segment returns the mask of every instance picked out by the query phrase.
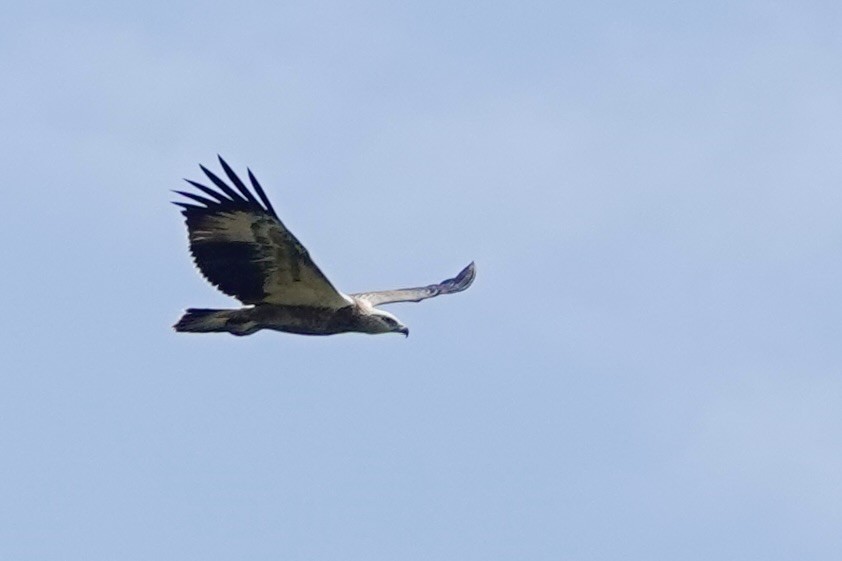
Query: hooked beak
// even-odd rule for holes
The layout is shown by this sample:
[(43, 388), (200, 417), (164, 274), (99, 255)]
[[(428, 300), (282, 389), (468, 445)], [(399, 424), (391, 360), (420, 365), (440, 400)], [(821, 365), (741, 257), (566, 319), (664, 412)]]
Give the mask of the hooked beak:
[(405, 337), (408, 337), (409, 335), (409, 330), (406, 326), (402, 326), (402, 327), (396, 330), (396, 331), (405, 335)]

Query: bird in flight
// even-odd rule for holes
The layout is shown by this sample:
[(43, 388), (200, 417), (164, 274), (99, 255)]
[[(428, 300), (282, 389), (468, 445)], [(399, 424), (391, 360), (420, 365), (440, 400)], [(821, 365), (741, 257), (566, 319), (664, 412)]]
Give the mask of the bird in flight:
[(401, 333), (408, 336), (409, 330), (393, 315), (376, 307), (381, 305), (402, 302), (416, 302), (441, 295), (459, 292), (469, 288), (477, 272), (473, 261), (454, 277), (435, 284), (420, 287), (347, 294), (338, 291), (312, 260), (307, 250), (281, 221), (261, 186), (249, 169), (248, 176), (253, 192), (220, 156), (220, 164), (230, 184), (203, 166), (199, 166), (215, 188), (186, 179), (200, 193), (175, 191), (191, 201), (174, 203), (182, 208), (188, 231), (190, 250), (195, 263), (205, 278), (222, 292), (237, 299), (247, 307), (232, 309), (189, 309), (173, 327), (178, 332), (225, 332), (240, 336), (249, 335), (263, 329), (310, 335), (327, 335), (349, 332), (378, 333)]

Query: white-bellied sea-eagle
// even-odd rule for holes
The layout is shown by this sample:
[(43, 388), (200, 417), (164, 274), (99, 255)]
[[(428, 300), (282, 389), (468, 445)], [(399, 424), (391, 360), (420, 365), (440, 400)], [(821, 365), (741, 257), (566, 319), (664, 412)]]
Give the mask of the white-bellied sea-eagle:
[(192, 202), (178, 202), (186, 219), (191, 253), (197, 266), (206, 279), (224, 293), (234, 297), (247, 306), (236, 309), (188, 309), (174, 327), (179, 332), (227, 332), (241, 337), (265, 329), (308, 335), (327, 335), (348, 332), (359, 332), (373, 334), (395, 332), (408, 335), (408, 328), (392, 315), (375, 307), (380, 305), (401, 302), (415, 302), (441, 295), (463, 291), (474, 281), (476, 270), (473, 262), (453, 278), (423, 287), (345, 294), (336, 289), (311, 259), (307, 250), (280, 220), (261, 186), (249, 169), (248, 176), (253, 193), (220, 156), (219, 162), (231, 185), (204, 167), (200, 167), (215, 188), (186, 180), (202, 194), (175, 191)]

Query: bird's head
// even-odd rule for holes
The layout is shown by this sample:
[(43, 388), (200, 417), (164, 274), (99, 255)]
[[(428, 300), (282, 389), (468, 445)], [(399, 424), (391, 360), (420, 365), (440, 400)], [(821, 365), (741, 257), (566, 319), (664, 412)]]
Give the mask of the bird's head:
[(385, 311), (373, 309), (369, 317), (371, 321), (369, 325), (372, 329), (371, 333), (385, 333), (392, 332), (401, 333), (408, 337), (409, 333), (409, 329), (404, 325), (393, 315)]

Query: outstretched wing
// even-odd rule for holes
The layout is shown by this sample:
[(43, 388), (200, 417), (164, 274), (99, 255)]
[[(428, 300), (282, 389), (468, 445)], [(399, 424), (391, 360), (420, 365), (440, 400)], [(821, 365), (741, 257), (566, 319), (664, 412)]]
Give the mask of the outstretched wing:
[(440, 283), (421, 287), (351, 294), (355, 298), (366, 301), (373, 306), (399, 302), (415, 302), (441, 295), (460, 292), (468, 288), (474, 280), (476, 273), (476, 265), (472, 262), (455, 277), (443, 281)]
[(211, 188), (193, 181), (186, 180), (203, 194), (175, 191), (192, 200), (192, 203), (175, 203), (183, 208), (189, 235), (190, 249), (196, 264), (206, 279), (226, 294), (234, 297), (246, 304), (264, 303), (339, 308), (352, 304), (351, 300), (336, 289), (315, 264), (304, 247), (279, 219), (262, 188), (249, 169), (248, 174), (254, 194), (220, 156), (219, 161), (233, 188), (202, 165), (202, 170), (215, 187)]

